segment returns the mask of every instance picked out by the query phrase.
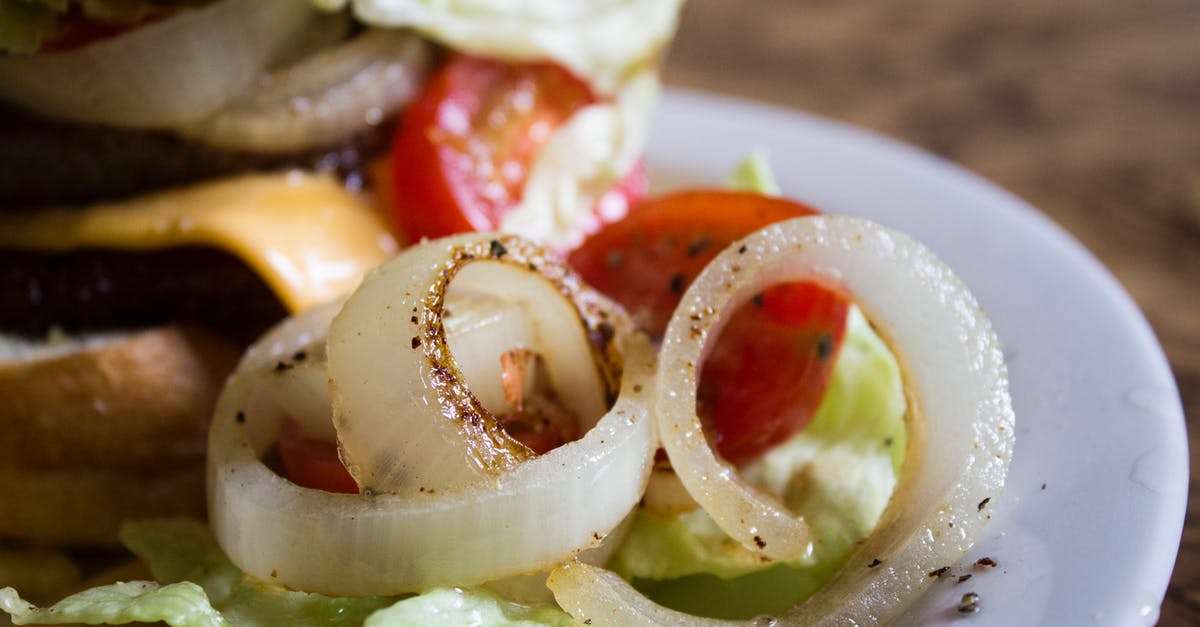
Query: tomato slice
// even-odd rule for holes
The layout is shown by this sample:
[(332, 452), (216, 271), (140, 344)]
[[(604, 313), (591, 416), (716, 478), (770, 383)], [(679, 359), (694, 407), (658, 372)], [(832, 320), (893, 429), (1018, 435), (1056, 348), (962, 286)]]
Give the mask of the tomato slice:
[[(697, 410), (708, 429), (718, 453), (734, 463), (746, 462), (793, 435), (810, 421), (824, 395), (844, 334), (850, 301), (836, 289), (812, 283), (786, 283), (769, 288), (733, 313), (701, 369)], [(745, 192), (696, 189), (651, 199), (636, 206), (627, 218), (601, 229), (570, 255), (570, 262), (589, 283), (624, 305), (643, 328), (656, 338), (661, 336), (685, 289), (716, 254), (743, 236), (777, 221), (817, 213), (814, 209), (793, 201)]]
[(509, 63), (457, 53), (434, 74), (414, 104), (406, 112), (395, 137), (393, 152), (397, 221), (402, 232), (413, 242), (423, 237), (435, 238), (459, 232), (496, 230), (502, 217), (519, 203), (528, 173), (541, 145), (576, 111), (597, 101), (595, 95), (586, 83), (555, 63)]
[(807, 282), (774, 285), (735, 311), (703, 364), (697, 391), (697, 411), (713, 438), (716, 451), (735, 464), (749, 461), (787, 439), (810, 422), (824, 396), (845, 332), (849, 303), (845, 296), (822, 285)]
[(292, 482), (305, 487), (339, 493), (359, 493), (358, 486), (340, 460), (335, 444), (312, 439), (304, 435), (293, 420), (285, 420), (278, 442), (278, 448), (283, 465), (284, 475)]
[(819, 213), (813, 208), (790, 200), (746, 192), (722, 190), (690, 190), (649, 199), (637, 205), (626, 219), (607, 225), (589, 238), (568, 257), (571, 265), (579, 271), (587, 282), (624, 305), (643, 328), (655, 338), (661, 336), (685, 289), (714, 256), (737, 239), (770, 224), (791, 218)]

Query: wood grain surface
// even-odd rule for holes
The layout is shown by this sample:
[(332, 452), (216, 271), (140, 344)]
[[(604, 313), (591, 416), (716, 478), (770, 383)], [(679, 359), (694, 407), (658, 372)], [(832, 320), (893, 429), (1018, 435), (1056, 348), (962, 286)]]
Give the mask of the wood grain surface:
[(1095, 253), (1127, 289), (1145, 313), (1164, 348), (1178, 383), (1188, 421), (1192, 487), (1179, 558), (1161, 613), (1161, 626), (1200, 625), (1200, 503), (1196, 479), (1200, 473), (1200, 262), (1200, 0), (1010, 0), (996, 3), (953, 0), (689, 0), (666, 69), (666, 82), (781, 104), (865, 126), (931, 150), (987, 177), (1041, 209)]

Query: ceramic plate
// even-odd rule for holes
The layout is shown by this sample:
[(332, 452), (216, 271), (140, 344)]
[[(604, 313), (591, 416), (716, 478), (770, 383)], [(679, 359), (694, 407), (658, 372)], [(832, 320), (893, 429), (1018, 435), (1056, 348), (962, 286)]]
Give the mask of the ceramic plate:
[[(654, 180), (716, 185), (752, 150), (765, 149), (784, 193), (827, 212), (863, 216), (907, 232), (928, 245), (962, 277), (988, 313), (1005, 348), (1017, 421), (1017, 442), (1007, 488), (977, 546), (908, 613), (906, 623), (951, 624), (965, 618), (954, 609), (965, 592), (979, 593), (981, 611), (969, 617), (969, 625), (1147, 625), (1155, 622), (1177, 553), (1186, 506), (1188, 463), (1182, 408), (1167, 362), (1144, 317), (1118, 283), (1088, 251), (1046, 217), (1017, 198), (974, 175), (936, 157), (866, 131), (796, 112), (729, 98), (669, 89), (657, 115), (648, 161)], [(981, 556), (995, 559), (995, 569), (972, 566)], [(973, 574), (969, 581), (957, 583), (960, 574)]]

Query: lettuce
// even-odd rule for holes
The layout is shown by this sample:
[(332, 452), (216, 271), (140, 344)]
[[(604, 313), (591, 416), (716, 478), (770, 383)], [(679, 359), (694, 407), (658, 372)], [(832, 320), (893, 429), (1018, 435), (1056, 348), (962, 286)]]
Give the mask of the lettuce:
[(766, 567), (751, 553), (726, 536), (704, 512), (699, 510), (670, 519), (639, 511), (631, 531), (608, 565), (659, 603), (691, 613), (726, 618), (746, 618), (765, 613), (778, 613), (808, 597), (835, 573), (859, 541), (867, 536), (877, 523), (893, 492), (906, 445), (906, 407), (898, 363), (856, 307), (851, 310), (846, 336), (826, 395), (812, 423), (794, 438), (743, 469), (743, 477), (781, 497), (788, 506), (809, 521), (813, 534), (809, 551), (791, 563)]
[(405, 625), (460, 627), (474, 626), (523, 627), (545, 626), (562, 627), (575, 626), (575, 622), (570, 616), (553, 606), (528, 606), (510, 602), (482, 589), (469, 589), (451, 588), (435, 590), (397, 603), (370, 616), (363, 627), (394, 627)]
[(782, 192), (776, 181), (769, 164), (766, 152), (760, 149), (754, 151), (741, 161), (725, 181), (726, 187), (736, 190), (755, 192), (765, 196), (779, 197)]
[(0, 608), (12, 615), (14, 624), (39, 624), (90, 623), (121, 624), (135, 622), (164, 622), (175, 627), (224, 627), (230, 625), (211, 605), (202, 588), (190, 581), (163, 586), (153, 582), (136, 581), (119, 583), (89, 589), (70, 596), (48, 608), (38, 608), (20, 598), (12, 587), (0, 589)]

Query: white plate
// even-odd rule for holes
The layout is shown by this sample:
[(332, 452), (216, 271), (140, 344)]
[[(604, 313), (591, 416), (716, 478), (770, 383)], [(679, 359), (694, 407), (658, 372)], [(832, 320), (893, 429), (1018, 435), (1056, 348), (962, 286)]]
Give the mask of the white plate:
[[(864, 216), (905, 231), (927, 244), (961, 276), (988, 312), (1006, 350), (1017, 421), (1017, 445), (1006, 491), (977, 546), (908, 613), (906, 623), (950, 624), (963, 618), (954, 610), (963, 592), (978, 592), (982, 610), (970, 618), (969, 625), (1150, 625), (1156, 620), (1178, 548), (1186, 506), (1188, 461), (1182, 408), (1170, 369), (1144, 317), (1112, 276), (1081, 245), (1044, 216), (1007, 192), (943, 160), (868, 132), (804, 114), (728, 98), (669, 89), (656, 118), (648, 163), (656, 180), (720, 184), (740, 159), (756, 148), (765, 148), (784, 193), (827, 212)], [(984, 555), (996, 559), (995, 569), (971, 568)], [(968, 573), (974, 577), (959, 585), (956, 575)]]

